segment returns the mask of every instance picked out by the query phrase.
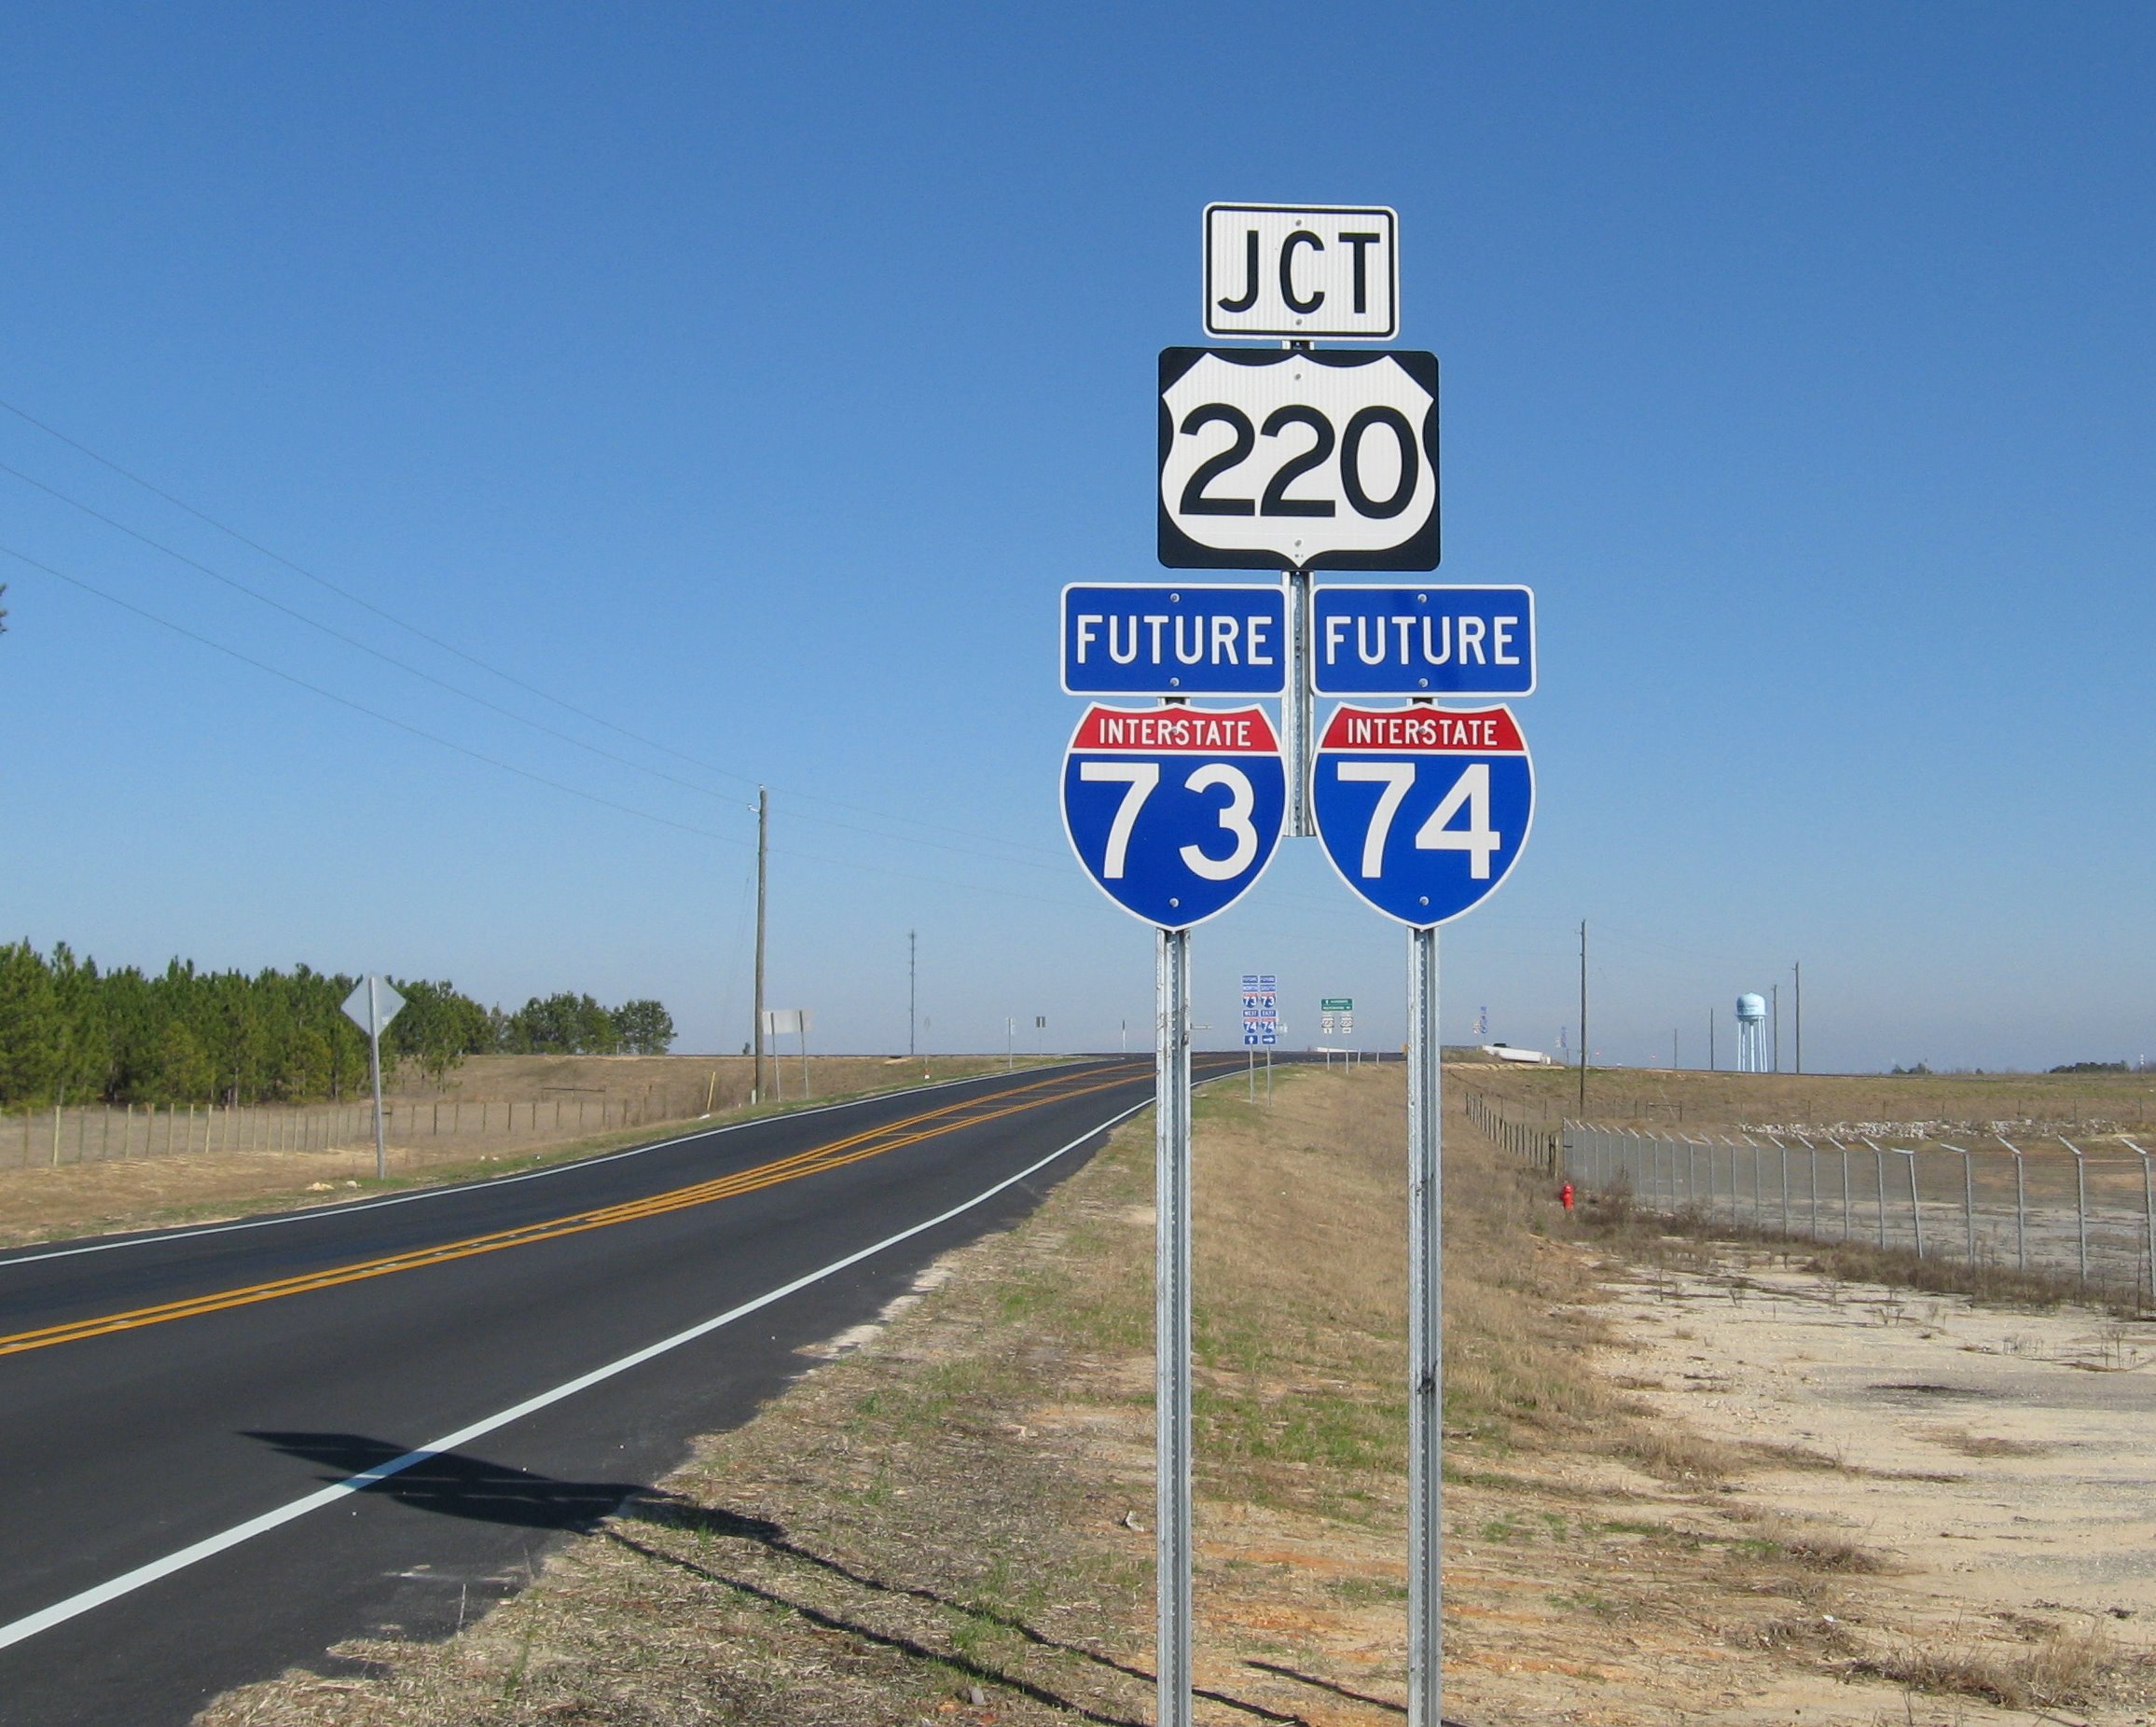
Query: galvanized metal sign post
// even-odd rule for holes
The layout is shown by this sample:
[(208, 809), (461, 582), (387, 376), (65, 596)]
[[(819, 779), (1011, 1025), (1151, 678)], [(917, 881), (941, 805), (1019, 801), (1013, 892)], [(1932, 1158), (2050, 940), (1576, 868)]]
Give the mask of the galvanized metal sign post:
[(1253, 885), (1277, 850), (1286, 796), (1285, 774), (1274, 731), (1263, 709), (1201, 710), (1183, 705), (1128, 711), (1096, 704), (1084, 716), (1066, 753), (1062, 786), (1066, 832), (1086, 873), (1120, 907), (1154, 927), (1156, 958), (1156, 1531), (1159, 1721), (1166, 1727), (1189, 1727), (1191, 1687), (1190, 1599), (1192, 1471), (1190, 1157), (1190, 928), (1223, 911)]
[(380, 1033), (406, 1002), (385, 977), (367, 974), (341, 1004), (343, 1013), (368, 1034), (378, 1180), (387, 1179), (380, 1055)]
[(1442, 1092), (1438, 925), (1462, 915), (1498, 887), (1521, 853), (1532, 817), (1532, 771), (1524, 741), (1508, 708), (1464, 713), (1424, 705), (1373, 710), (1342, 704), (1329, 721), (1316, 758), (1312, 793), (1321, 845), (1348, 885), (1381, 913), (1408, 926), (1409, 1323), (1409, 1719), (1415, 1727), (1440, 1727), (1442, 1688)]

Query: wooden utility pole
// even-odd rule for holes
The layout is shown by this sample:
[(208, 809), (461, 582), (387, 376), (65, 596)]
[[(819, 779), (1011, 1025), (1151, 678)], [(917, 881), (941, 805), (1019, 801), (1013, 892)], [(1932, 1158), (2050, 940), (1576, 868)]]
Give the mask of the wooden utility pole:
[(1794, 1020), (1795, 1071), (1799, 1075), (1804, 1071), (1802, 1057), (1802, 1001), (1801, 962), (1793, 962), (1794, 988)]
[(755, 949), (753, 974), (753, 1100), (761, 1103), (765, 1079), (765, 1007), (767, 827), (767, 793), (760, 785), (758, 798)]
[(1580, 930), (1580, 1037), (1578, 1098), (1581, 1115), (1584, 1117), (1586, 1103), (1587, 1071), (1590, 1045), (1588, 1030), (1587, 934), (1587, 923), (1583, 919)]
[(916, 1016), (917, 1000), (917, 932), (908, 930), (909, 957), (909, 1058), (917, 1054)]

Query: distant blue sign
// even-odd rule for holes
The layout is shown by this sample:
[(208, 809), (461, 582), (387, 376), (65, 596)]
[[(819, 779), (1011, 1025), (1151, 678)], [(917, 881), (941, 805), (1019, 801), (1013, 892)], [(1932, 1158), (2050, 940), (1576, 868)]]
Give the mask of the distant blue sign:
[(1084, 717), (1065, 756), (1062, 800), (1067, 834), (1088, 876), (1120, 906), (1148, 923), (1172, 929), (1186, 928), (1223, 912), (1257, 881), (1277, 848), (1285, 811), (1286, 774), (1277, 738), (1263, 708), (1226, 711), (1175, 706), (1135, 711), (1094, 705)]
[(1426, 585), (1403, 587), (1321, 586), (1312, 589), (1312, 684), (1317, 694), (1335, 696), (1523, 697), (1533, 693), (1536, 680), (1533, 590), (1522, 586), (1478, 587)]
[(1284, 591), (1280, 586), (1184, 584), (1074, 584), (1064, 588), (1062, 600), (1062, 687), (1072, 695), (1205, 696), (1277, 696), (1285, 690), (1286, 637)]

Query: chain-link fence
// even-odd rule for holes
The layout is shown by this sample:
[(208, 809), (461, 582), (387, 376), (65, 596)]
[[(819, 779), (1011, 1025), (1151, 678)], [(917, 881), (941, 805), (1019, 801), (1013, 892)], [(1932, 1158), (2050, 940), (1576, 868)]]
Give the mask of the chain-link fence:
[(1584, 1195), (1624, 1195), (1633, 1205), (1740, 1231), (1826, 1243), (1852, 1243), (2065, 1280), (2096, 1300), (2148, 1308), (2156, 1291), (2156, 1178), (2149, 1150), (2124, 1134), (2090, 1141), (1955, 1140), (1881, 1134), (1790, 1130), (1650, 1134), (1629, 1128), (1568, 1121), (1557, 1133), (1554, 1163)]

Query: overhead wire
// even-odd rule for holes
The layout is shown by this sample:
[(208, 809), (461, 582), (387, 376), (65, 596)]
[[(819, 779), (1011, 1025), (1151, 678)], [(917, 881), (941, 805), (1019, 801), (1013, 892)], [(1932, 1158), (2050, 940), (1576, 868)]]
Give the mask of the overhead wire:
[[(579, 706), (464, 649), (322, 575), (159, 486), (12, 402), (0, 397), (0, 408), (18, 419), (181, 511), (302, 578), (469, 665), (591, 724), (685, 764), (747, 786), (775, 783), (694, 756)], [(794, 796), (877, 820), (948, 834), (977, 845), (988, 844), (1011, 850), (1030, 851), (1045, 856), (1055, 856), (1054, 849), (1002, 837), (978, 834), (965, 829), (859, 805), (791, 787), (775, 786)], [(158, 544), (48, 486), (9, 467), (8, 472), (95, 516), (149, 544)], [(445, 683), (442, 686), (489, 707), (495, 705)], [(543, 731), (551, 729), (495, 706), (496, 710)], [(657, 770), (628, 763), (643, 771), (668, 778)], [(194, 561), (161, 546), (158, 547), (190, 563)], [(379, 657), (387, 657), (375, 649), (352, 642)], [(596, 751), (596, 747), (570, 739), (583, 748)], [(911, 840), (905, 843), (927, 844), (933, 842)], [(902, 837), (877, 834), (876, 837)], [(316, 624), (315, 628), (328, 629), (327, 626)], [(806, 819), (818, 819), (797, 811)], [(714, 796), (706, 788), (696, 788)], [(276, 601), (265, 600), (265, 603), (276, 605)], [(414, 672), (422, 678), (429, 674)], [(219, 573), (219, 580), (229, 580)], [(827, 822), (827, 825), (845, 826)]]
[[(476, 762), (601, 808), (685, 834), (753, 850), (753, 840), (673, 819), (606, 797), (473, 748), (340, 694), (178, 623), (11, 546), (0, 542), (0, 553), (181, 637), (343, 708)], [(857, 858), (835, 859), (785, 848), (774, 850), (777, 854), (827, 865), (1066, 908), (1068, 904), (988, 883), (953, 881)], [(754, 807), (742, 804), (744, 814)]]
[(606, 798), (485, 753), (343, 696), (171, 620), (14, 547), (0, 543), (0, 553), (195, 642), (360, 714), (485, 765), (607, 808), (680, 831), (730, 844), (749, 845), (746, 839), (683, 822)]
[[(715, 790), (592, 743), (480, 696), (302, 612), (233, 576), (182, 551), (2, 461), (0, 471), (152, 549), (272, 610), (398, 670), (500, 716), (601, 759), (732, 806), (739, 794)], [(919, 837), (891, 836), (797, 809), (796, 818), (835, 829), (944, 850), (961, 851), (961, 848)], [(1028, 859), (1011, 859), (1013, 865), (1046, 869), (1054, 865)]]

